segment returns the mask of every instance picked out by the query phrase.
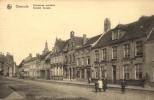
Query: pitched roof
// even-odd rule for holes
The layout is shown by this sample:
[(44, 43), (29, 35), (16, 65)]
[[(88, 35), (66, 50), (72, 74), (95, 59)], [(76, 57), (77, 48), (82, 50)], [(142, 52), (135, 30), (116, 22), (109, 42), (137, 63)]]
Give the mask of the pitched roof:
[[(143, 37), (147, 37), (149, 34), (149, 33), (153, 27), (154, 25), (154, 15), (149, 17), (145, 16), (141, 17), (138, 21), (128, 24), (124, 25), (120, 24), (118, 25), (113, 29), (104, 34), (95, 46), (94, 48), (102, 47), (108, 45), (114, 44), (122, 42), (133, 39), (135, 39)], [(117, 30), (121, 30), (125, 32), (125, 33), (121, 38), (116, 40), (112, 40), (112, 32)], [(152, 35), (150, 38), (151, 38), (154, 36)]]
[(152, 30), (151, 30), (147, 40), (149, 41), (154, 40), (154, 28), (153, 26)]
[(25, 59), (21, 62), (23, 63), (27, 63), (33, 61), (37, 59), (37, 57), (33, 57), (29, 59)]
[(86, 44), (84, 45), (87, 46), (88, 46), (92, 44), (97, 41), (102, 34), (98, 34), (100, 35), (97, 35), (93, 37), (92, 37), (89, 39), (88, 40)]
[(42, 53), (44, 54), (40, 55), (40, 59), (45, 59), (48, 55), (49, 54), (52, 52), (50, 51), (46, 53)]
[(86, 44), (83, 45), (76, 50), (79, 50), (90, 46), (94, 43), (100, 38), (102, 34), (100, 34), (95, 36), (94, 36), (90, 38), (87, 38), (87, 40)]

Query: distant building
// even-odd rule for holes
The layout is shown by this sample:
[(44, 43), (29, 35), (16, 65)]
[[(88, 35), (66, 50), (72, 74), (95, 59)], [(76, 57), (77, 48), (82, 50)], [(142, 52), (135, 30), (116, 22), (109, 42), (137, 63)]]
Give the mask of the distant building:
[(19, 66), (19, 73), (20, 75), (18, 76), (25, 78), (39, 78), (48, 79), (48, 75), (49, 75), (48, 71), (49, 67), (48, 60), (47, 62), (46, 56), (50, 53), (48, 48), (48, 44), (46, 41), (45, 46), (45, 47), (42, 53), (42, 55), (38, 54), (37, 53), (35, 57), (32, 57), (32, 54), (29, 54), (29, 56), (22, 60), (22, 61)]
[(15, 76), (16, 72), (16, 69), (15, 71), (16, 67), (13, 56), (12, 55), (8, 53), (5, 55), (1, 53), (0, 56), (0, 74), (4, 76), (8, 76), (12, 77)]

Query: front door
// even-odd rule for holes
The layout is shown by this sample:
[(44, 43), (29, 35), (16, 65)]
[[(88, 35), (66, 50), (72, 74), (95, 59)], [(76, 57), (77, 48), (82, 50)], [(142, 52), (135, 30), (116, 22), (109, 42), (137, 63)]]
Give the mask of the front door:
[(116, 66), (114, 65), (112, 66), (113, 72), (113, 77), (112, 75), (113, 79), (113, 83), (116, 83)]

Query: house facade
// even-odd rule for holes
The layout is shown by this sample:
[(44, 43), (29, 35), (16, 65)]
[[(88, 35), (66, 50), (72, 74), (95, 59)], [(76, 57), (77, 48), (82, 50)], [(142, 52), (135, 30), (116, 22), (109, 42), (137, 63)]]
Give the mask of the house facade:
[(51, 79), (58, 79), (62, 80), (62, 79), (66, 78), (66, 71), (64, 71), (64, 54), (63, 49), (65, 45), (65, 41), (64, 41), (60, 39), (58, 39), (56, 38), (55, 44), (52, 51), (50, 55), (50, 59), (51, 69), (50, 68), (51, 76), (50, 75)]
[[(49, 51), (47, 41), (45, 47), (42, 54), (33, 58), (33, 57), (29, 60), (24, 60), (24, 65), (29, 67), (24, 67), (24, 71), (28, 70), (27, 71), (27, 75), (33, 76), (35, 77), (47, 79), (55, 79), (78, 80), (87, 80), (88, 78), (97, 79), (102, 78), (100, 79), (106, 78), (110, 83), (117, 84), (123, 79), (127, 80), (128, 84), (135, 85), (141, 85), (144, 79), (146, 80), (146, 84), (153, 85), (154, 81), (154, 54), (153, 56), (154, 50), (154, 16), (147, 17), (143, 16), (136, 21), (132, 23), (126, 24), (118, 24), (115, 28), (111, 29), (111, 22), (107, 17), (104, 21), (104, 31), (103, 33), (90, 38), (87, 38), (85, 34), (81, 37), (75, 36), (75, 32), (73, 31), (70, 32), (70, 38), (66, 40), (56, 39), (54, 46), (52, 51)], [(36, 76), (32, 73), (37, 72)], [(31, 71), (36, 67), (36, 70)]]
[(76, 58), (76, 79), (81, 80), (86, 80), (92, 77), (93, 73), (92, 75), (93, 72), (92, 71), (92, 62), (91, 64), (93, 56), (91, 52), (92, 45), (97, 41), (102, 34), (95, 36), (91, 38), (87, 38), (85, 34), (83, 34), (83, 42), (82, 46), (77, 49), (76, 50), (75, 54)]
[(144, 67), (145, 72), (144, 72), (147, 76), (147, 81), (148, 79), (147, 85), (154, 86), (154, 25), (153, 28), (151, 31), (151, 32), (148, 37), (147, 41), (145, 45), (145, 56), (146, 54), (145, 59), (145, 69)]
[(76, 69), (75, 71), (76, 67), (76, 60), (75, 53), (76, 49), (80, 47), (81, 46), (82, 46), (83, 39), (81, 38), (83, 37), (79, 37), (75, 36), (75, 32), (73, 31), (72, 31), (70, 33), (70, 39), (66, 40), (66, 43), (64, 47), (64, 60), (65, 58), (64, 63), (65, 78), (66, 77), (65, 79), (70, 79), (68, 80), (76, 79)]
[(142, 17), (137, 21), (133, 23), (125, 25), (119, 25), (113, 29), (105, 33), (98, 42), (93, 48), (92, 52), (93, 52), (94, 59), (95, 59), (93, 63), (95, 67), (95, 74), (96, 78), (107, 78), (110, 82), (114, 83), (118, 83), (121, 79), (125, 79), (129, 81), (128, 82), (130, 81), (130, 84), (136, 83), (141, 84), (136, 81), (140, 81), (144, 79), (145, 77), (145, 69), (147, 65), (146, 64), (145, 58), (149, 58), (148, 57), (146, 54), (146, 47), (147, 37), (150, 33), (154, 24), (153, 25), (153, 21), (148, 21), (153, 19), (153, 16), (149, 18), (145, 17)]

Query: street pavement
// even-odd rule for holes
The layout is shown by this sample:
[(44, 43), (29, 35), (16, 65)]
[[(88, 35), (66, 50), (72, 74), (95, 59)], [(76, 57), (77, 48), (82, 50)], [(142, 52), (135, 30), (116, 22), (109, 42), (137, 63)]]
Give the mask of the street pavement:
[[(8, 96), (12, 93), (14, 93), (14, 95), (17, 95), (20, 99), (17, 100), (153, 100), (154, 96), (154, 92), (150, 91), (131, 90), (126, 90), (126, 91), (123, 95), (120, 90), (121, 89), (110, 89), (105, 92), (98, 92), (96, 93), (94, 89), (90, 87), (81, 87), (80, 85), (76, 86), (75, 86), (68, 84), (60, 84), (49, 82), (40, 81), (28, 80), (19, 79), (11, 78), (6, 78), (0, 77), (0, 99), (2, 99), (6, 100), (7, 96)], [(5, 88), (3, 87), (4, 85), (5, 87)], [(10, 98), (9, 100), (11, 100)]]

